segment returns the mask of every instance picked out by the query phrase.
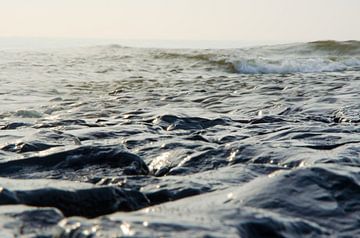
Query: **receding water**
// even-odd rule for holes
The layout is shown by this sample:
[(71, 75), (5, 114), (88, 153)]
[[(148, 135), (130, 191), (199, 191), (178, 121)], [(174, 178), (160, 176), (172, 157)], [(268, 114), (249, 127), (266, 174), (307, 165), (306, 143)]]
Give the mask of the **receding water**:
[(359, 221), (360, 208), (360, 43), (356, 41), (341, 42), (325, 41), (318, 42), (237, 49), (207, 49), (198, 50), (129, 48), (116, 45), (48, 50), (4, 50), (0, 51), (0, 204), (0, 237), (41, 237), (117, 237), (121, 236), (156, 237), (360, 237)]

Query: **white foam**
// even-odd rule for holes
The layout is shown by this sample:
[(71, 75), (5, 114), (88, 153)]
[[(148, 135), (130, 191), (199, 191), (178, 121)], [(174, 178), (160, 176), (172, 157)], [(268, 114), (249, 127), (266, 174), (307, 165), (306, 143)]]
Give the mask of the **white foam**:
[(355, 57), (345, 58), (338, 60), (333, 60), (325, 57), (311, 58), (298, 58), (293, 57), (289, 58), (282, 58), (274, 59), (264, 58), (242, 59), (233, 61), (234, 66), (238, 73), (249, 74), (258, 74), (281, 73), (304, 73), (327, 72), (333, 72), (349, 70), (353, 70), (358, 67), (360, 67), (360, 59)]

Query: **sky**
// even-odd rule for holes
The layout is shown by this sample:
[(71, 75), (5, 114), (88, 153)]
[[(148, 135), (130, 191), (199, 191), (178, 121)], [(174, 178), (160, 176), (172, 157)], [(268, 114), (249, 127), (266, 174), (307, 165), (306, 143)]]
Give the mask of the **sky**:
[(176, 40), (180, 41), (185, 40), (200, 41), (204, 40), (217, 41), (275, 41), (298, 42), (329, 39), (338, 40), (360, 40), (360, 0), (0, 0), (0, 37), (46, 37), (121, 39), (138, 39)]

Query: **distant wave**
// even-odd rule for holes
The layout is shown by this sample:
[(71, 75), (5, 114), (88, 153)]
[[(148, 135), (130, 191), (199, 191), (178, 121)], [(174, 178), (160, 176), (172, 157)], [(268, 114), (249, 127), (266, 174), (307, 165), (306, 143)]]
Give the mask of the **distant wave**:
[(341, 41), (343, 42), (330, 40), (328, 41), (320, 41), (310, 42), (305, 45), (307, 45), (315, 49), (315, 50), (322, 51), (329, 53), (335, 53), (340, 55), (344, 54), (345, 55), (351, 55), (360, 54), (360, 41)]
[(327, 72), (334, 72), (350, 70), (359, 70), (360, 64), (360, 58), (345, 58), (339, 59), (323, 58), (319, 57), (317, 58), (285, 58), (276, 60), (263, 58), (249, 59), (245, 59), (235, 62), (235, 68), (238, 73), (251, 74), (283, 73), (304, 73)]
[(165, 52), (161, 52), (157, 54), (156, 54), (155, 58), (176, 59), (187, 60), (191, 61), (200, 62), (214, 66), (216, 66), (222, 68), (231, 73), (236, 73), (237, 71), (236, 66), (233, 62), (229, 61), (228, 57), (224, 56), (220, 56), (219, 54), (215, 53), (191, 53)]
[(318, 41), (306, 43), (255, 47), (243, 49), (223, 50), (198, 50), (178, 51), (174, 50), (162, 51), (156, 53), (155, 58), (170, 59), (177, 59), (200, 63), (204, 65), (221, 68), (225, 71), (230, 73), (251, 74), (288, 73), (304, 73), (327, 72), (335, 72), (351, 70), (360, 70), (360, 41), (346, 41), (342, 42), (334, 41)]

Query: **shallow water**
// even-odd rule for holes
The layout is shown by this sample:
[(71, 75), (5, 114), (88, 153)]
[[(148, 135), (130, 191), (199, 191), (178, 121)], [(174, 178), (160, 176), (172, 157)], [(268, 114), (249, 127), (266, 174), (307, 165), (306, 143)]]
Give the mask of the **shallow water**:
[(141, 237), (194, 237), (355, 237), (360, 235), (358, 220), (360, 213), (360, 105), (360, 43), (328, 41), (230, 50), (185, 50), (129, 48), (115, 45), (53, 50), (0, 50), (0, 150), (0, 228), (1, 237), (25, 236), (98, 237), (130, 236)]

